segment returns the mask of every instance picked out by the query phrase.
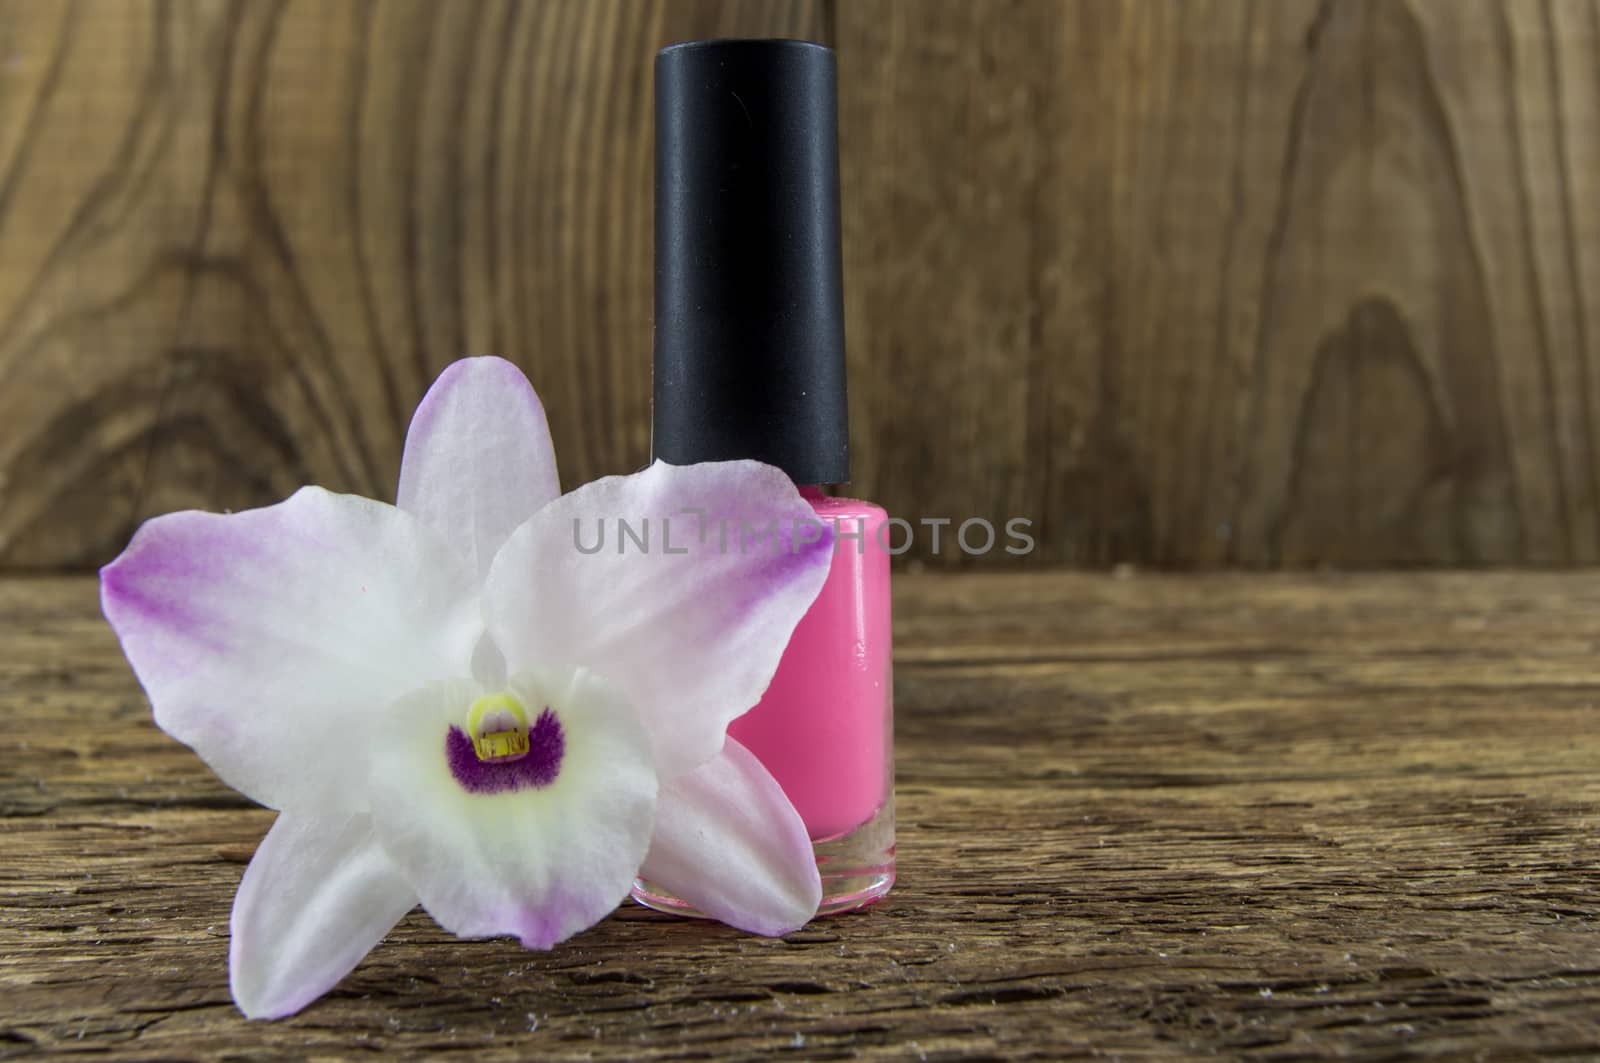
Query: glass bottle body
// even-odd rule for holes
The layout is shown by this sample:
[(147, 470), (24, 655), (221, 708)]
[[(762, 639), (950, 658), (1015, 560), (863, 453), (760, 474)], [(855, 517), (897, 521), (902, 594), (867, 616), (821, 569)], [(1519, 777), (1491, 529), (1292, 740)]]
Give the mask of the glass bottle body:
[[(770, 685), (760, 702), (731, 725), (728, 734), (749, 749), (771, 772), (799, 813), (813, 842), (824, 889), (819, 915), (861, 907), (884, 895), (894, 883), (893, 708), (890, 581), (885, 510), (869, 502), (827, 496), (813, 487), (801, 490), (820, 520), (835, 530), (835, 545), (829, 575), (815, 602), (797, 626)], [(636, 901), (660, 910), (695, 916), (692, 906), (641, 879), (632, 890)]]

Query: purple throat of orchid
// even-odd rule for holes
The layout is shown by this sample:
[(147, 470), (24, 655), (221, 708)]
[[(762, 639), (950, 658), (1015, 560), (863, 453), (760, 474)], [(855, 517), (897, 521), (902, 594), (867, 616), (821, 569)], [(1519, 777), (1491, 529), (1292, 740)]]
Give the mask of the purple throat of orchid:
[(530, 727), (520, 704), (507, 694), (482, 697), (472, 707), (466, 729), (452, 725), (445, 734), (445, 754), (452, 775), (463, 789), (473, 794), (497, 794), (548, 787), (558, 777), (565, 750), (565, 736), (559, 718), (552, 708), (546, 705)]

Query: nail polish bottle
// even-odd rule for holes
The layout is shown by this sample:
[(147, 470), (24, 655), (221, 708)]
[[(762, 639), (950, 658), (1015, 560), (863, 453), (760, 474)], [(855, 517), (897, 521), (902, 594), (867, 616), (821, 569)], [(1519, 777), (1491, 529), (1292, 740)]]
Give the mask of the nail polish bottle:
[[(796, 40), (707, 40), (668, 46), (656, 59), (656, 321), (652, 449), (656, 458), (674, 463), (753, 458), (783, 468), (836, 537), (832, 568), (820, 595), (798, 626), (763, 699), (728, 731), (762, 761), (790, 797), (812, 836), (823, 884), (822, 913), (861, 907), (886, 893), (894, 881), (892, 702), (889, 557), (883, 508), (827, 492), (849, 478), (834, 52), (824, 46)], [(684, 912), (682, 903), (641, 881), (633, 895), (651, 907)]]

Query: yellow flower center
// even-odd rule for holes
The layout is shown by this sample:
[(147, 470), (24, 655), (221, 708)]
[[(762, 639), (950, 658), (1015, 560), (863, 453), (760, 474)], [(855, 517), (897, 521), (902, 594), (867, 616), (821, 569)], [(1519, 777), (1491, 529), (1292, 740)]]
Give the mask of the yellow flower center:
[(508, 693), (501, 692), (480, 697), (470, 707), (468, 715), (468, 732), (478, 759), (485, 762), (499, 762), (519, 759), (530, 751), (529, 724), (526, 712), (518, 701)]

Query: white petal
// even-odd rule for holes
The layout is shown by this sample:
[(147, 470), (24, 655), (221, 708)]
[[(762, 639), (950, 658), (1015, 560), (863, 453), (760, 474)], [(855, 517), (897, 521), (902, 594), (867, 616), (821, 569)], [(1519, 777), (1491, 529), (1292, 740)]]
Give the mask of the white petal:
[(247, 868), (236, 896), (231, 922), (230, 981), (235, 1002), (249, 1018), (276, 1018), (297, 1012), (339, 982), (418, 901), (414, 891), (384, 853), (365, 814), (326, 817), (280, 814)]
[[(461, 936), (516, 935), (529, 948), (547, 948), (601, 920), (626, 896), (650, 841), (657, 787), (648, 740), (631, 707), (616, 688), (581, 670), (557, 675), (514, 674), (506, 687), (524, 707), (535, 732), (534, 747), (523, 760), (503, 767), (481, 764), (468, 749), (454, 769), (447, 753), (450, 729), (464, 725), (466, 709), (482, 690), (467, 682), (436, 684), (400, 700), (375, 745), (371, 781), (375, 822), (384, 845), (440, 925)], [(559, 752), (539, 743), (537, 720), (547, 707), (558, 724)], [(530, 777), (524, 769), (554, 768)]]
[(466, 555), (481, 579), (494, 556), (511, 531), (559, 494), (556, 460), (545, 412), (529, 381), (515, 365), (498, 357), (479, 357), (454, 362), (443, 371), (418, 406), (406, 437), (396, 505), (420, 517)]
[(730, 925), (759, 934), (777, 936), (796, 930), (816, 915), (823, 891), (812, 845), (801, 818), (766, 768), (738, 742), (729, 738), (722, 752), (693, 772), (663, 785), (658, 804), (656, 829), (641, 875), (708, 915)]
[(369, 499), (306, 487), (281, 504), (231, 515), (185, 512), (155, 518), (141, 527), (122, 556), (101, 571), (102, 607), (151, 701), (158, 726), (195, 749), (227, 783), (267, 806), (311, 811), (361, 810), (360, 769), (350, 765), (384, 707), (408, 690), (445, 676), (466, 675), (482, 625), (476, 578), (463, 561), (413, 516)]
[[(638, 474), (595, 481), (553, 501), (513, 534), (496, 558), (485, 590), (491, 635), (505, 652), (510, 670), (557, 662), (582, 664), (620, 685), (639, 712), (654, 744), (660, 778), (669, 779), (693, 769), (719, 751), (729, 722), (753, 706), (769, 683), (789, 638), (822, 586), (831, 563), (832, 535), (780, 470), (754, 461), (674, 466), (659, 461)], [(648, 521), (648, 550), (618, 535), (621, 520), (638, 535)], [(741, 528), (750, 529), (754, 540), (768, 526), (778, 529), (774, 541), (742, 543)], [(605, 538), (599, 551), (588, 554), (602, 528)]]

